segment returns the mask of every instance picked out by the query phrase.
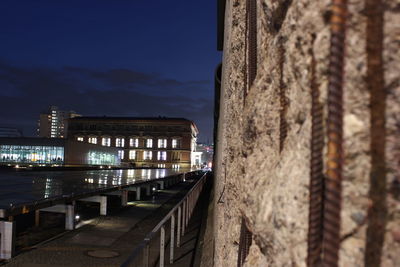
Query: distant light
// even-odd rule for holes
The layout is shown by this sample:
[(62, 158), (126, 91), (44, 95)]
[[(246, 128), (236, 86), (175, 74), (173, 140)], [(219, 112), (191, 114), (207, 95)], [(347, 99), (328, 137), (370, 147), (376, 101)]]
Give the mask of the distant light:
[(108, 169), (111, 169), (111, 166), (108, 166)]
[(157, 188), (153, 187), (152, 190), (155, 191), (156, 189)]
[(100, 166), (100, 169), (103, 169), (103, 166)]
[(19, 168), (19, 165), (16, 165), (15, 168)]
[(79, 214), (78, 216), (77, 214), (75, 217), (75, 220), (79, 220), (80, 218)]

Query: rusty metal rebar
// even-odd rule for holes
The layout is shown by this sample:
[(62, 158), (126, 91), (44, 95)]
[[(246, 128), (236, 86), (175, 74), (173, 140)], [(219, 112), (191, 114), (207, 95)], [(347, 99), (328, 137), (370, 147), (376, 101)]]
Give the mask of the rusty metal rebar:
[(256, 0), (246, 0), (246, 18), (247, 38), (246, 47), (247, 67), (246, 78), (245, 76), (246, 81), (245, 96), (246, 96), (248, 92), (254, 81), (257, 74), (257, 4)]
[(385, 235), (385, 227), (387, 220), (387, 208), (386, 197), (387, 193), (386, 162), (385, 152), (386, 144), (386, 130), (385, 126), (386, 122), (385, 116), (386, 104), (386, 94), (384, 86), (383, 48), (384, 30), (383, 26), (384, 20), (383, 4), (381, 0), (365, 0), (365, 9), (367, 16), (366, 39), (367, 69), (366, 84), (370, 93), (370, 108), (371, 112), (370, 123), (370, 140), (371, 160), (370, 185), (369, 196), (372, 202), (368, 212), (368, 222), (366, 244), (365, 257), (364, 261), (366, 267), (380, 266)]
[(279, 136), (279, 151), (281, 152), (283, 149), (284, 143), (287, 136), (287, 131), (288, 127), (286, 119), (286, 115), (288, 107), (288, 102), (286, 98), (286, 86), (283, 80), (284, 67), (285, 55), (285, 49), (283, 44), (283, 40), (281, 38), (280, 43), (278, 50), (279, 56), (279, 63), (278, 61), (280, 71), (279, 84), (279, 91), (280, 107)]
[(338, 253), (340, 245), (340, 227), (341, 197), (342, 187), (343, 155), (343, 83), (345, 38), (347, 9), (347, 0), (332, 0), (332, 13), (330, 22), (331, 30), (329, 66), (328, 105), (328, 118), (327, 122), (328, 148), (326, 165), (327, 169), (326, 174), (324, 198), (323, 236), (322, 251), (322, 266), (337, 266), (339, 257)]
[(239, 246), (238, 253), (238, 259), (237, 266), (239, 267), (243, 266), (243, 262), (244, 263), (247, 256), (248, 256), (250, 247), (252, 242), (252, 233), (248, 230), (244, 217), (242, 217)]
[(311, 109), (312, 124), (311, 133), (311, 148), (310, 171), (310, 185), (309, 189), (310, 193), (309, 218), (308, 241), (307, 266), (312, 267), (319, 266), (321, 262), (322, 243), (323, 233), (323, 227), (322, 223), (323, 219), (323, 199), (324, 187), (323, 164), (324, 129), (323, 128), (323, 107), (319, 100), (320, 92), (316, 80), (316, 63), (313, 48), (315, 37), (313, 34), (312, 39), (312, 46), (310, 50), (311, 58), (311, 75), (310, 79), (311, 95), (312, 104)]

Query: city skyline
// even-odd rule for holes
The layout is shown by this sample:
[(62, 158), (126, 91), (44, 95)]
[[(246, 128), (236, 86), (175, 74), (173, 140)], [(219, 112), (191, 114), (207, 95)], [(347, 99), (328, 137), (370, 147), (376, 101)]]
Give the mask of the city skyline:
[(53, 104), (64, 110), (74, 110), (86, 116), (153, 116), (184, 117), (193, 121), (198, 125), (200, 132), (199, 141), (212, 140), (213, 86), (213, 75), (215, 67), (220, 60), (220, 54), (216, 52), (215, 7), (214, 1), (206, 1), (199, 3), (192, 1), (181, 1), (152, 3), (126, 2), (111, 5), (108, 1), (35, 1), (2, 1), (1, 23), (8, 26), (1, 31), (2, 40), (0, 56), (0, 92), (2, 101), (0, 125), (13, 125), (22, 129), (25, 135), (34, 137), (39, 113)]

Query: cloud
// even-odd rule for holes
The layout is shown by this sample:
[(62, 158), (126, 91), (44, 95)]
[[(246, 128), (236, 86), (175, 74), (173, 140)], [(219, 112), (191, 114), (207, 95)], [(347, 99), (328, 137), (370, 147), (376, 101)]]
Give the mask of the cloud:
[(102, 71), (78, 67), (64, 67), (64, 70), (68, 73), (86, 80), (90, 80), (94, 83), (100, 83), (99, 86), (101, 86), (100, 90), (108, 90), (111, 88), (115, 89), (116, 88), (135, 91), (139, 91), (146, 90), (148, 94), (157, 95), (164, 95), (167, 90), (170, 94), (177, 95), (188, 96), (188, 89), (190, 92), (189, 96), (193, 97), (198, 97), (205, 93), (211, 93), (210, 86), (211, 82), (207, 80), (183, 81), (179, 81), (174, 79), (164, 78), (159, 74), (155, 73), (145, 73), (127, 69), (113, 69), (105, 71)]
[(105, 115), (112, 116), (155, 116), (184, 117), (195, 121), (201, 132), (201, 141), (212, 137), (212, 100), (209, 81), (181, 81), (163, 78), (159, 74), (145, 73), (127, 69), (114, 69), (102, 71), (78, 67), (65, 67), (61, 69), (16, 67), (0, 61), (0, 124), (13, 124), (23, 128), (25, 135), (34, 135), (39, 114), (51, 105), (56, 105), (65, 110), (73, 110), (84, 115), (101, 116)]

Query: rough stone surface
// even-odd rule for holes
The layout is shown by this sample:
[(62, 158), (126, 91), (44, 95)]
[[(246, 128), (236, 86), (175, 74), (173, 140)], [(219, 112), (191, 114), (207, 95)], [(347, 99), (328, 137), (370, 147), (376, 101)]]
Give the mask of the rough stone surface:
[[(331, 1), (292, 0), (257, 0), (258, 20), (258, 57), (257, 78), (244, 99), (246, 68), (246, 1), (228, 0), (226, 5), (225, 32), (220, 118), (218, 133), (218, 144), (214, 204), (214, 225), (207, 229), (214, 234), (213, 249), (203, 253), (213, 258), (213, 266), (236, 266), (242, 217), (246, 218), (246, 225), (253, 234), (253, 242), (244, 266), (306, 266), (309, 198), (311, 114), (311, 60), (315, 57), (316, 82), (321, 93), (320, 102), (325, 106), (324, 115), (326, 120), (328, 64), (330, 32), (328, 22)], [(341, 233), (343, 237), (340, 250), (340, 266), (364, 266), (368, 209), (370, 205), (369, 184), (371, 166), (370, 149), (370, 124), (369, 93), (365, 80), (367, 69), (365, 0), (348, 0), (349, 13), (346, 46), (344, 98), (344, 140), (345, 162), (341, 222)], [(382, 266), (399, 266), (400, 261), (400, 124), (399, 45), (400, 41), (399, 0), (386, 0), (385, 4), (384, 49), (385, 87), (387, 94), (386, 126), (387, 130), (387, 148), (388, 215), (383, 253), (381, 258)], [(280, 152), (280, 97), (282, 86), (288, 106), (284, 117), (288, 124), (287, 135)]]

